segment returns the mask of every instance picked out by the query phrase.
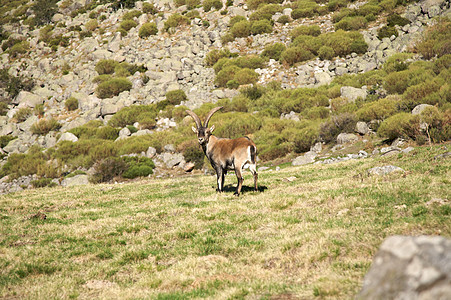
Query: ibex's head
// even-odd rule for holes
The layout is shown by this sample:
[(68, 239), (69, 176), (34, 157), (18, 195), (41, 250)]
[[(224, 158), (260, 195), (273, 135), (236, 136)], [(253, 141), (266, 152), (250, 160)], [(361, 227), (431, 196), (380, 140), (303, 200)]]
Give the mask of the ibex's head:
[(223, 107), (216, 107), (209, 112), (205, 120), (205, 125), (203, 126), (201, 121), (199, 117), (193, 112), (190, 110), (186, 110), (186, 111), (194, 120), (196, 124), (196, 127), (192, 127), (193, 132), (197, 134), (198, 140), (200, 145), (202, 145), (207, 144), (212, 133), (215, 128), (214, 124), (212, 127), (208, 128), (208, 123), (210, 119), (214, 113), (222, 108)]

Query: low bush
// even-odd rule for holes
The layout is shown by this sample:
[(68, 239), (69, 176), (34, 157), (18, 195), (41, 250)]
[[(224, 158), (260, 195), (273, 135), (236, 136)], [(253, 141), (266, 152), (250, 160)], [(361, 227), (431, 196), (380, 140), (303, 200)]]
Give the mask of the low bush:
[(144, 2), (142, 8), (143, 12), (149, 14), (153, 15), (157, 13), (158, 11), (158, 10), (153, 3)]
[(141, 123), (143, 119), (148, 119), (153, 117), (154, 122), (157, 115), (156, 105), (132, 105), (134, 106), (125, 107), (118, 111), (108, 122), (109, 125), (113, 127), (120, 127), (122, 128), (128, 125), (131, 125), (137, 122)]
[(208, 12), (213, 8), (217, 10), (220, 10), (223, 6), (223, 5), (222, 1), (218, 0), (204, 0), (203, 3), (203, 7), (205, 12)]
[(235, 23), (230, 29), (230, 34), (235, 38), (246, 37), (250, 35), (251, 33), (251, 24), (249, 21), (245, 20)]
[(280, 16), (277, 20), (278, 23), (282, 24), (286, 24), (291, 22), (291, 21), (290, 17), (286, 15), (281, 15), (283, 16)]
[(451, 67), (451, 54), (447, 54), (443, 56), (442, 56), (435, 61), (433, 67), (433, 69), (434, 73), (438, 75), (439, 74), (444, 70), (450, 69)]
[(102, 160), (98, 162), (93, 166), (94, 170), (93, 175), (89, 178), (90, 182), (95, 183), (107, 182), (118, 176), (122, 175), (127, 168), (127, 164), (120, 158), (113, 157), (109, 157)]
[(251, 23), (251, 27), (250, 30), (253, 35), (261, 34), (266, 33), (271, 33), (273, 29), (270, 21), (266, 19), (262, 19), (264, 20), (258, 20)]
[(20, 108), (14, 115), (14, 119), (19, 123), (24, 121), (29, 118), (32, 114), (32, 109), (27, 107), (23, 107), (25, 108)]
[(271, 44), (267, 44), (264, 49), (265, 50), (261, 53), (261, 57), (266, 57), (271, 59), (280, 60), (280, 59), (282, 52), (286, 50), (286, 48), (285, 44), (281, 43), (273, 43)]
[(440, 57), (447, 54), (451, 54), (451, 47), (449, 46), (451, 42), (451, 20), (448, 18), (442, 18), (434, 25), (429, 27), (425, 32), (421, 41), (415, 45), (415, 51), (423, 55), (425, 59), (430, 59), (436, 56)]
[(170, 91), (166, 93), (166, 100), (172, 105), (179, 105), (182, 101), (186, 101), (187, 99), (186, 93), (183, 90), (179, 89), (177, 90)]
[(152, 159), (144, 157), (132, 156), (125, 156), (121, 158), (127, 165), (127, 169), (123, 172), (122, 177), (126, 178), (131, 179), (138, 177), (147, 176), (153, 174), (153, 170), (155, 166)]
[(42, 188), (51, 185), (52, 181), (52, 179), (50, 178), (39, 178), (41, 179), (33, 180), (30, 182), (33, 187), (36, 188)]
[(389, 57), (386, 61), (383, 66), (383, 70), (388, 73), (397, 72), (405, 70), (408, 68), (408, 63), (406, 63), (406, 60), (412, 57), (412, 54), (408, 53), (398, 53)]
[(356, 112), (357, 118), (362, 121), (368, 122), (372, 120), (384, 120), (389, 117), (393, 115), (397, 112), (398, 103), (400, 99), (399, 97), (386, 97), (388, 98), (381, 99), (377, 101), (366, 104), (362, 107)]
[(12, 58), (15, 58), (22, 54), (24, 54), (28, 52), (30, 47), (30, 45), (28, 41), (23, 41), (13, 45), (9, 50), (9, 53)]
[(335, 141), (339, 133), (344, 132), (354, 132), (355, 126), (357, 122), (354, 114), (348, 113), (344, 113), (331, 117), (331, 119), (321, 124), (319, 130), (319, 135), (320, 139), (326, 143)]
[(108, 74), (113, 74), (116, 66), (119, 64), (117, 61), (110, 59), (104, 59), (97, 62), (95, 69), (99, 75)]
[(319, 131), (317, 126), (311, 126), (299, 130), (297, 131), (293, 141), (294, 147), (293, 151), (300, 153), (309, 151), (312, 146), (318, 141), (319, 135)]
[(396, 14), (392, 14), (387, 17), (387, 25), (390, 26), (396, 26), (394, 25), (404, 26), (408, 24), (410, 24), (410, 22), (408, 19), (404, 18), (399, 15), (395, 13)]
[(318, 57), (322, 60), (331, 60), (335, 56), (335, 52), (332, 47), (326, 46), (322, 46), (318, 51)]
[(302, 35), (318, 36), (321, 34), (321, 30), (319, 26), (318, 25), (314, 25), (308, 26), (303, 25), (301, 26), (295, 27), (295, 28), (291, 30), (290, 35), (293, 41), (296, 37)]
[(247, 68), (243, 68), (236, 72), (236, 73), (233, 78), (239, 85), (250, 84), (255, 84), (258, 80), (259, 76), (254, 70)]
[(186, 16), (183, 16), (179, 14), (175, 13), (168, 18), (164, 24), (164, 29), (165, 31), (169, 31), (170, 28), (175, 28), (179, 26), (185, 25), (189, 25), (190, 21)]
[(241, 68), (235, 65), (229, 65), (229, 66), (222, 68), (217, 74), (215, 78), (215, 84), (219, 87), (226, 87), (228, 81), (233, 80), (235, 75)]
[(391, 26), (384, 26), (378, 30), (378, 38), (382, 40), (383, 38), (387, 37), (389, 38), (394, 35), (396, 38), (398, 35), (398, 33), (395, 27)]
[(138, 18), (142, 13), (140, 11), (136, 10), (132, 10), (128, 11), (123, 15), (122, 20), (133, 20), (134, 18)]
[(44, 176), (50, 178), (58, 176), (58, 172), (47, 164), (48, 156), (42, 152), (40, 148), (36, 146), (31, 146), (27, 153), (28, 154), (21, 154), (13, 153), (9, 155), (7, 160), (5, 164), (1, 167), (0, 172), (0, 178), (8, 175), (10, 179), (20, 178), (18, 177), (37, 174), (39, 176)]
[(0, 137), (0, 148), (3, 148), (8, 145), (9, 142), (17, 138), (17, 137), (10, 135), (3, 135), (1, 136)]
[(194, 163), (194, 168), (196, 169), (200, 169), (203, 167), (204, 159), (204, 154), (202, 150), (197, 143), (198, 142), (192, 141), (194, 142), (186, 142), (189, 144), (185, 148), (183, 152), (183, 155), (186, 161)]
[(65, 108), (69, 111), (73, 111), (77, 109), (78, 109), (79, 104), (78, 99), (75, 98), (75, 97), (71, 97), (67, 99), (64, 104), (65, 104)]
[(96, 89), (97, 96), (102, 99), (107, 98), (111, 98), (111, 97), (119, 95), (121, 92), (130, 90), (132, 86), (132, 84), (128, 79), (124, 78), (114, 78), (112, 79), (104, 82), (98, 85)]
[(98, 27), (98, 23), (96, 19), (92, 19), (88, 21), (85, 25), (85, 27), (87, 31), (91, 31), (91, 32), (97, 29)]
[(158, 29), (155, 23), (153, 22), (151, 23), (144, 23), (140, 28), (138, 34), (140, 38), (146, 38), (150, 36), (151, 35), (155, 35), (158, 33)]
[(335, 29), (337, 30), (341, 29), (346, 31), (357, 30), (364, 28), (366, 28), (368, 22), (364, 17), (360, 16), (355, 16), (353, 17), (346, 17), (342, 19), (337, 23), (335, 25)]
[(45, 135), (51, 131), (55, 131), (61, 128), (61, 124), (54, 119), (52, 118), (50, 119), (42, 119), (37, 122), (31, 126), (30, 130), (33, 134), (44, 135)]
[(133, 20), (125, 20), (121, 21), (119, 28), (127, 32), (132, 28), (136, 27), (139, 24)]
[(302, 47), (289, 47), (291, 48), (287, 48), (283, 53), (282, 51), (280, 59), (283, 63), (285, 63), (291, 66), (299, 62), (306, 61), (312, 59), (314, 56), (310, 51), (305, 49)]
[(415, 139), (416, 136), (418, 136), (420, 131), (419, 126), (419, 116), (416, 116), (409, 113), (399, 113), (392, 116), (383, 121), (380, 125), (377, 132), (379, 136), (393, 140), (399, 137), (406, 138), (410, 138)]
[(219, 50), (215, 49), (207, 53), (206, 57), (205, 58), (205, 64), (210, 67), (214, 65), (219, 59), (224, 58), (229, 58), (234, 56), (227, 48)]

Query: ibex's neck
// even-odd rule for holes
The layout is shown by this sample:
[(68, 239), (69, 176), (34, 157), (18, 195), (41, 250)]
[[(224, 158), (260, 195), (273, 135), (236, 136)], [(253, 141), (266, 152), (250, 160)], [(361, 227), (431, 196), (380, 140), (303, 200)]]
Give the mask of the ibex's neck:
[(209, 157), (208, 153), (213, 147), (216, 142), (217, 142), (218, 138), (216, 136), (212, 135), (211, 135), (207, 144), (203, 144), (202, 147), (203, 150), (206, 156)]

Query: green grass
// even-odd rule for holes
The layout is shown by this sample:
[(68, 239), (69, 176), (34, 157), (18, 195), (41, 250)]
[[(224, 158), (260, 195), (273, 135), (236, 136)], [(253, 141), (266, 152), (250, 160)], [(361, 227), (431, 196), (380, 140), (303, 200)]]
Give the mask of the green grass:
[[(226, 176), (226, 193), (215, 193), (216, 179), (212, 176), (194, 176), (166, 179), (156, 179), (117, 185), (93, 185), (65, 188), (60, 187), (33, 189), (0, 197), (0, 297), (31, 298), (121, 298), (188, 299), (198, 298), (231, 299), (284, 297), (350, 299), (359, 291), (364, 276), (370, 267), (372, 258), (383, 240), (390, 235), (434, 235), (451, 236), (450, 205), (427, 205), (428, 201), (435, 198), (447, 200), (449, 193), (450, 159), (434, 160), (434, 156), (446, 152), (445, 145), (419, 148), (409, 154), (353, 161), (330, 165), (315, 165), (284, 168), (277, 172), (269, 171), (259, 173), (260, 192), (251, 192), (252, 178), (246, 171), (244, 193), (238, 198), (233, 196), (236, 177)], [(369, 168), (391, 164), (404, 168), (405, 172), (380, 177), (367, 175)], [(38, 212), (46, 215), (46, 219), (39, 218)], [(283, 180), (295, 176), (295, 181)]]

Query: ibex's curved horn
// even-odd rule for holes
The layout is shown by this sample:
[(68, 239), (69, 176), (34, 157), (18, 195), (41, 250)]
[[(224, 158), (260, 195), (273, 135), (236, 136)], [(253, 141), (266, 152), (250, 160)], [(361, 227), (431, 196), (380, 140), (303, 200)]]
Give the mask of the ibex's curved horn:
[(200, 119), (194, 112), (190, 110), (186, 110), (186, 114), (187, 112), (194, 120), (198, 129), (202, 127), (202, 123)]
[(217, 107), (212, 109), (208, 114), (205, 120), (204, 126), (207, 127), (208, 127), (208, 123), (213, 114), (217, 111), (223, 108), (222, 105), (221, 107)]

